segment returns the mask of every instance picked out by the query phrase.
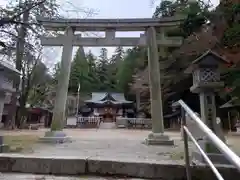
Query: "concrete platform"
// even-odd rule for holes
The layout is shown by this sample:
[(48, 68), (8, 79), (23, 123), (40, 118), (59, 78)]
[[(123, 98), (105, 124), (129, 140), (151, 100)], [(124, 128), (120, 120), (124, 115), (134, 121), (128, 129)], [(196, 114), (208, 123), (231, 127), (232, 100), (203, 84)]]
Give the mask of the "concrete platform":
[[(142, 161), (114, 159), (91, 158), (67, 157), (48, 157), (42, 158), (30, 156), (23, 156), (0, 154), (0, 172), (11, 173), (27, 173), (40, 174), (63, 175), (61, 176), (67, 175), (78, 176), (82, 175), (87, 176), (93, 175), (104, 176), (109, 176), (132, 177), (153, 179), (174, 180), (179, 180), (185, 178), (185, 168), (184, 164), (171, 161)], [(214, 175), (210, 170), (208, 166), (192, 166), (192, 177), (198, 177), (199, 179), (210, 180), (214, 179)], [(223, 175), (226, 180), (231, 180), (240, 175), (238, 171), (230, 166), (218, 166), (218, 168)]]

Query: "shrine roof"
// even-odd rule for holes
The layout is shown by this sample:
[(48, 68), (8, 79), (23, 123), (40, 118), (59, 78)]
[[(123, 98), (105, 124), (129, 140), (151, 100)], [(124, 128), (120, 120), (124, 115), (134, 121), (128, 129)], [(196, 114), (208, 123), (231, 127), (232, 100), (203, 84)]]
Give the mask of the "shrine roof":
[(235, 108), (240, 107), (239, 99), (237, 97), (233, 97), (233, 98), (224, 104), (219, 107), (219, 108), (224, 109)]
[(92, 99), (84, 101), (87, 103), (103, 104), (107, 103), (116, 104), (129, 104), (133, 102), (131, 101), (126, 100), (123, 93), (115, 93), (99, 92), (93, 92), (92, 95)]

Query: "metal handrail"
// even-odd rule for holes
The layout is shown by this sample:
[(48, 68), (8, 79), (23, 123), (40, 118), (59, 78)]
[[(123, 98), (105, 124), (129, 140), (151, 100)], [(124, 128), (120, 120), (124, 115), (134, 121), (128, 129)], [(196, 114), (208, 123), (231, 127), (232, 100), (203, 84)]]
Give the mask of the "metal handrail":
[[(206, 126), (203, 122), (187, 105), (184, 101), (180, 100), (178, 102), (182, 108), (182, 112), (184, 110), (192, 119), (198, 126), (206, 135), (225, 157), (240, 171), (240, 160), (239, 156), (234, 153), (223, 141), (217, 137), (211, 129)], [(188, 135), (190, 138), (197, 147), (205, 160), (213, 171), (216, 176), (219, 180), (223, 180), (223, 178), (220, 174), (219, 172), (208, 157), (206, 153), (205, 153), (197, 142), (197, 140), (196, 140), (188, 129), (186, 125), (186, 120), (184, 115), (183, 118), (183, 130), (185, 154), (186, 170), (187, 175), (187, 179), (189, 180), (191, 179), (190, 170), (189, 154), (188, 145)]]
[[(193, 142), (202, 155), (205, 160), (208, 164), (218, 179), (219, 180), (224, 180), (223, 178), (212, 162), (204, 151), (198, 143), (196, 139), (193, 136), (186, 126), (182, 127), (184, 128), (184, 130)], [(190, 180), (190, 179), (191, 178), (187, 179)], [(187, 139), (186, 140), (187, 142)]]

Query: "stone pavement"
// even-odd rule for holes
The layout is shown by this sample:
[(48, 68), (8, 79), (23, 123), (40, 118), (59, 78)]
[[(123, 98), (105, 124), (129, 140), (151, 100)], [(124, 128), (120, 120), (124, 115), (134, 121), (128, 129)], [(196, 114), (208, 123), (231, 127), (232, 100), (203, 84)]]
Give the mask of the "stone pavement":
[[(93, 158), (102, 158), (107, 160), (115, 159), (113, 160), (119, 159), (144, 160), (153, 160), (154, 161), (171, 159), (172, 160), (181, 160), (182, 162), (184, 151), (183, 142), (181, 138), (180, 132), (166, 132), (166, 134), (170, 136), (171, 139), (174, 139), (175, 146), (147, 146), (143, 144), (144, 140), (150, 132), (149, 130), (138, 130), (116, 129), (64, 129), (65, 132), (72, 138), (73, 142), (71, 143), (57, 144), (58, 145), (50, 144), (41, 144), (34, 147), (34, 151), (32, 155), (41, 156), (77, 156), (84, 159)], [(1, 134), (22, 135), (37, 135), (42, 137), (47, 130), (48, 129), (42, 129), (37, 131), (18, 131), (14, 132), (10, 131), (1, 132)], [(238, 154), (240, 154), (240, 139), (236, 137), (229, 137), (227, 142), (234, 150)], [(196, 147), (190, 143), (189, 143), (191, 151)]]
[(5, 173), (0, 173), (0, 180), (142, 180), (144, 179), (130, 178), (126, 178), (108, 177), (98, 177), (86, 176), (72, 177), (54, 176), (42, 175), (24, 174)]
[[(69, 143), (59, 144), (55, 145), (51, 144), (44, 144), (34, 149), (33, 155), (36, 155), (37, 157), (44, 156), (77, 156), (83, 158), (99, 158), (109, 160), (113, 159), (140, 160), (148, 161), (166, 160), (171, 159), (172, 154), (176, 153), (183, 154), (184, 150), (183, 147), (183, 143), (181, 140), (180, 133), (173, 133), (169, 132), (167, 133), (175, 142), (175, 146), (148, 146), (143, 144), (144, 140), (151, 131), (139, 130), (122, 130), (116, 129), (112, 130), (100, 129), (90, 129), (86, 130), (78, 129), (72, 130), (66, 130), (68, 135), (72, 137), (73, 142)], [(182, 158), (180, 157), (175, 160), (179, 160)]]

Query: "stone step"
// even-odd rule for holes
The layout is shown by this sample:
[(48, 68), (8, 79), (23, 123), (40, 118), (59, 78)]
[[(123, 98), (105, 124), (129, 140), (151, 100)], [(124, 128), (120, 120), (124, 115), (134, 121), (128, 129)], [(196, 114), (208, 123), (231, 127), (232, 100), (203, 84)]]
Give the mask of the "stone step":
[(101, 122), (99, 126), (99, 129), (116, 129), (117, 127), (115, 122)]
[[(176, 161), (164, 160), (166, 161), (148, 161), (150, 160), (142, 161), (130, 160), (116, 159), (96, 158), (64, 157), (37, 157), (24, 155), (8, 154), (0, 154), (0, 172), (5, 173), (28, 173), (49, 175), (68, 176), (77, 176), (81, 175), (86, 176), (94, 175), (99, 176), (117, 176), (143, 178), (152, 179), (175, 180), (185, 179), (185, 172), (186, 172), (184, 164)], [(215, 178), (214, 174), (210, 171), (208, 166), (199, 165), (195, 165), (191, 167), (191, 172), (193, 177), (198, 177), (199, 179), (210, 180), (216, 179)], [(240, 174), (237, 169), (236, 169), (231, 166), (221, 165), (216, 165), (221, 174), (223, 174), (225, 180), (232, 180), (237, 178)]]

